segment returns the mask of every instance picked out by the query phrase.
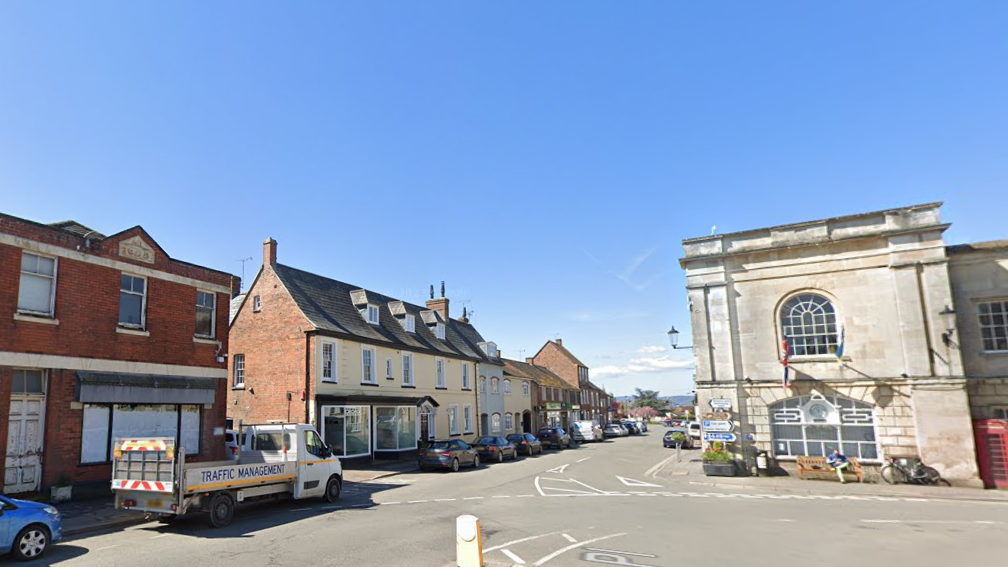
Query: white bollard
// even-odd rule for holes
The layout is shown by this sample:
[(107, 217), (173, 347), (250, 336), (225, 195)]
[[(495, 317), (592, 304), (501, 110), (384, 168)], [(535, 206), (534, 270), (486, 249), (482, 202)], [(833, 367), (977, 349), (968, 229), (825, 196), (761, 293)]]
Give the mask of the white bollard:
[(479, 521), (477, 517), (470, 515), (463, 515), (456, 518), (456, 550), (458, 567), (484, 567), (481, 535)]

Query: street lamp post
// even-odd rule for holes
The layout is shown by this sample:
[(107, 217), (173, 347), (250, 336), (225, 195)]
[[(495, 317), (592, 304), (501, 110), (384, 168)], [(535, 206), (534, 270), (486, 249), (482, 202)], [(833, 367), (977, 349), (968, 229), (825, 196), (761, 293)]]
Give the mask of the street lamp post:
[(667, 334), (671, 346), (674, 350), (683, 349), (693, 349), (693, 345), (681, 346), (678, 345), (679, 336), (679, 332), (673, 325)]

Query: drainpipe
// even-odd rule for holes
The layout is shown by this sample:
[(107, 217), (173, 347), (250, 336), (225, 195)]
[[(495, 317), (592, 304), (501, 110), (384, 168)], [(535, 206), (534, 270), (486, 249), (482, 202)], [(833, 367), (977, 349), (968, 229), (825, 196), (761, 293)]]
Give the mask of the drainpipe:
[(473, 376), (475, 384), (475, 388), (474, 389), (476, 402), (474, 408), (474, 414), (470, 417), (474, 421), (476, 426), (475, 429), (477, 433), (477, 439), (483, 436), (483, 432), (481, 430), (480, 407), (479, 396), (480, 398), (479, 389), (479, 375), (480, 377), (479, 367), (480, 363), (478, 361), (474, 363), (474, 372)]
[(305, 331), (305, 391), (304, 402), (305, 404), (304, 423), (310, 423), (310, 413), (309, 409), (311, 388), (311, 337), (316, 333), (313, 330)]

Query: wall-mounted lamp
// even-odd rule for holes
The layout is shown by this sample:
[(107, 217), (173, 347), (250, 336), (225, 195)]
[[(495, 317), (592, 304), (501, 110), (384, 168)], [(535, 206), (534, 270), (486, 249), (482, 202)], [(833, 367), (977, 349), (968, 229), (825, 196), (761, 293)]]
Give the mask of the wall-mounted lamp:
[(684, 346), (678, 346), (679, 333), (673, 325), (667, 334), (670, 344), (673, 349), (691, 349), (694, 347), (692, 345)]
[(947, 347), (953, 345), (954, 343), (952, 339), (952, 336), (954, 332), (954, 328), (950, 328), (941, 334), (942, 341)]

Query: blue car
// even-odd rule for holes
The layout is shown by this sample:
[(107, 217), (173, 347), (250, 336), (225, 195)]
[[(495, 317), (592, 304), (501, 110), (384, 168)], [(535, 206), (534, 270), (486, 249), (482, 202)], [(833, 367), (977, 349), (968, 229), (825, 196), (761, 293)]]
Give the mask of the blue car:
[(62, 536), (62, 516), (56, 508), (47, 504), (15, 499), (0, 495), (0, 553), (13, 553), (18, 560), (30, 560), (40, 557), (50, 544), (58, 542)]

